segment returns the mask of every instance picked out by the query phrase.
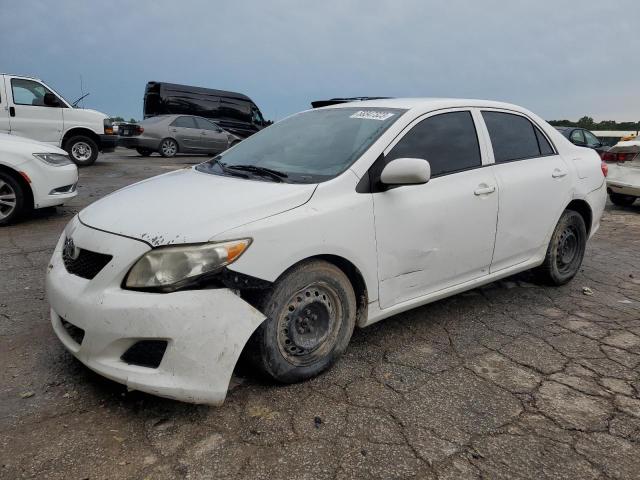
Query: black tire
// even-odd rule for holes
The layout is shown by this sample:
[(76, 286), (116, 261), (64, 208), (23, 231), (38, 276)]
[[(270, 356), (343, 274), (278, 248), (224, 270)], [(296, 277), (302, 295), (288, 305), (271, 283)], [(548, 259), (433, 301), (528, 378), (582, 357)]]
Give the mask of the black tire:
[(179, 147), (177, 141), (172, 138), (164, 138), (160, 143), (159, 148), (159, 152), (162, 157), (169, 158), (174, 157), (178, 153)]
[(571, 210), (565, 210), (562, 215), (552, 235), (543, 264), (537, 268), (537, 273), (540, 280), (546, 284), (558, 286), (568, 283), (578, 272), (583, 260), (587, 239), (587, 234), (584, 219), (578, 212)]
[(337, 267), (324, 261), (312, 260), (293, 267), (280, 278), (263, 298), (259, 306), (267, 318), (255, 332), (249, 345), (255, 366), (265, 374), (282, 383), (294, 383), (313, 377), (330, 367), (346, 349), (354, 329), (357, 303), (353, 289), (346, 275)]
[(28, 196), (20, 182), (10, 174), (5, 172), (0, 171), (0, 226), (11, 224), (28, 213), (31, 209), (31, 207)]
[(620, 194), (611, 192), (609, 193), (609, 197), (612, 203), (618, 206), (631, 206), (635, 201), (637, 197), (629, 195)]
[(136, 148), (137, 153), (142, 156), (144, 157), (148, 157), (149, 156), (153, 153), (151, 149), (139, 147), (140, 148)]
[(99, 151), (97, 143), (89, 137), (80, 135), (79, 136), (75, 136), (66, 141), (65, 145), (65, 149), (68, 153), (71, 159), (79, 166), (88, 166), (94, 164), (97, 158)]

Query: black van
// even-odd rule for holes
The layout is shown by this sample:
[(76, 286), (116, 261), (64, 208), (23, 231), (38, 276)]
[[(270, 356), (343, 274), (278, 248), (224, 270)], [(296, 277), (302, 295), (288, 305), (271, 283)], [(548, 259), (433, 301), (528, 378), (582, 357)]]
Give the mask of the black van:
[(248, 137), (271, 123), (265, 121), (258, 107), (249, 97), (240, 93), (154, 81), (150, 81), (146, 85), (143, 110), (144, 118), (167, 114), (184, 114), (200, 116), (212, 119), (223, 128), (243, 138)]

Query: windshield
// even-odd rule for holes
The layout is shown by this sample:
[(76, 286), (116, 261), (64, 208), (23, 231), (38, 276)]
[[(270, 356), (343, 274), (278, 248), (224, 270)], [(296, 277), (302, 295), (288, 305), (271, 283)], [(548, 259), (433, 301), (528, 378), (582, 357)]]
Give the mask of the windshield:
[[(237, 166), (252, 166), (270, 169), (283, 174), (284, 181), (299, 183), (317, 183), (331, 179), (343, 172), (391, 125), (396, 121), (405, 110), (384, 108), (359, 108), (353, 107), (307, 111), (288, 118), (270, 126), (246, 139), (230, 150), (215, 158), (196, 167), (201, 172), (220, 174), (227, 174)], [(254, 174), (251, 178), (265, 179), (265, 177)]]

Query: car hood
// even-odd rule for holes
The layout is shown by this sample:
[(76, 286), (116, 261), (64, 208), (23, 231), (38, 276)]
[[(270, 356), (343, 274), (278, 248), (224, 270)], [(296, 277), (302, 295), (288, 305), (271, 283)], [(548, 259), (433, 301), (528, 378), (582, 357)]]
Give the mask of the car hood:
[(202, 173), (190, 168), (158, 176), (124, 188), (97, 201), (80, 212), (79, 217), (82, 223), (90, 227), (144, 241), (153, 247), (172, 244), (204, 242), (230, 229), (295, 208), (307, 202), (314, 192), (316, 185), (292, 184), (253, 180)]

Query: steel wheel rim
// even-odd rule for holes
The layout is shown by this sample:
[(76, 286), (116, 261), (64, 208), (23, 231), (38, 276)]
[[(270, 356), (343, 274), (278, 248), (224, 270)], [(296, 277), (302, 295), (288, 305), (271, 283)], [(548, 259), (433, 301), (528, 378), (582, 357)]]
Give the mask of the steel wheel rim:
[(163, 142), (162, 146), (162, 150), (165, 155), (169, 155), (170, 156), (174, 155), (177, 151), (176, 143), (170, 140), (167, 140)]
[(316, 362), (328, 354), (336, 344), (343, 321), (342, 314), (342, 303), (338, 294), (332, 287), (325, 283), (314, 283), (298, 291), (289, 298), (283, 311), (278, 318), (278, 348), (282, 356), (291, 364), (297, 366), (307, 366)]
[(86, 161), (90, 159), (92, 154), (92, 150), (91, 146), (87, 143), (81, 141), (74, 144), (72, 148), (72, 155), (76, 160), (81, 161)]
[(556, 264), (560, 273), (567, 273), (571, 271), (574, 264), (579, 255), (580, 250), (579, 245), (578, 232), (572, 227), (567, 227), (562, 232), (558, 240), (558, 244), (556, 250)]
[(4, 219), (8, 217), (12, 214), (15, 209), (17, 204), (17, 200), (16, 193), (11, 185), (0, 179), (0, 219)]

